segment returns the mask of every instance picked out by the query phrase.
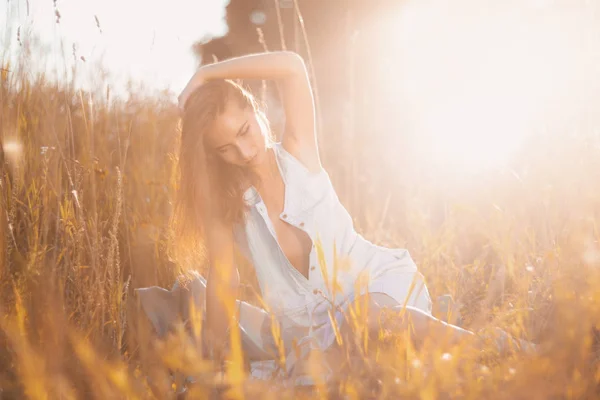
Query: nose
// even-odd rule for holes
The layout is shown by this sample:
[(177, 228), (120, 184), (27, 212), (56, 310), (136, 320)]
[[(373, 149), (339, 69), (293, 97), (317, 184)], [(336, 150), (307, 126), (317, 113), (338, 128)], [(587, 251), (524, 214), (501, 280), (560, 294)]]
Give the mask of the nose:
[(244, 162), (248, 162), (253, 159), (256, 154), (256, 152), (252, 146), (245, 144), (243, 144), (238, 147), (239, 154), (241, 158)]

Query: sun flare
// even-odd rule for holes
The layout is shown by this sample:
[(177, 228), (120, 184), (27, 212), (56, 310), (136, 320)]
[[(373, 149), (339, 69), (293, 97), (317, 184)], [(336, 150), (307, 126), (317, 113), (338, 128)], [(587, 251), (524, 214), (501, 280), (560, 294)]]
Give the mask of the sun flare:
[(397, 9), (396, 14), (383, 16), (378, 27), (396, 38), (393, 51), (387, 51), (393, 75), (381, 75), (386, 83), (394, 82), (394, 96), (401, 93), (409, 107), (414, 134), (425, 157), (432, 157), (444, 165), (460, 166), (472, 170), (487, 166), (497, 167), (508, 161), (528, 135), (577, 117), (577, 99), (598, 81), (597, 73), (590, 75), (593, 53), (585, 40), (589, 28), (583, 13), (556, 7), (545, 8), (539, 1), (500, 6), (484, 2), (469, 2), (469, 13), (451, 3), (412, 1)]

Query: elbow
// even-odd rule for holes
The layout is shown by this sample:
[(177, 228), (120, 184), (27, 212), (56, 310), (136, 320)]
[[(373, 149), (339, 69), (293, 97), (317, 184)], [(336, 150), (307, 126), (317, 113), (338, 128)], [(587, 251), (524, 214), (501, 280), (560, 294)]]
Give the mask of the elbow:
[(297, 53), (292, 51), (281, 51), (280, 54), (285, 58), (285, 63), (288, 67), (289, 71), (294, 74), (305, 74), (307, 70), (306, 65), (303, 58)]

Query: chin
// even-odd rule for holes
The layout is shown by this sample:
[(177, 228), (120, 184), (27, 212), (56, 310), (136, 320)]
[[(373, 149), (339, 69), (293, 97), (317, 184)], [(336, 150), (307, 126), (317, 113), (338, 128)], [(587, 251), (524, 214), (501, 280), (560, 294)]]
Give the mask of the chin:
[(263, 163), (266, 157), (266, 152), (265, 150), (261, 150), (255, 157), (251, 162), (249, 165), (253, 167), (254, 167)]

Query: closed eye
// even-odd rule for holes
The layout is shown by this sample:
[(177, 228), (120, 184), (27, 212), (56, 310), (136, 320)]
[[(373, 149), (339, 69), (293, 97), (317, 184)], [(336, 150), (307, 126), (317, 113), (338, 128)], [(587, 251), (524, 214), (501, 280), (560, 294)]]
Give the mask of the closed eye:
[[(247, 120), (240, 128), (238, 131), (236, 135), (237, 137), (246, 135), (249, 131), (250, 126)], [(224, 145), (217, 149), (217, 151), (222, 154), (226, 153), (230, 146), (231, 145)]]
[(247, 134), (249, 131), (249, 124), (246, 124), (244, 129), (237, 135), (242, 136), (243, 136)]

